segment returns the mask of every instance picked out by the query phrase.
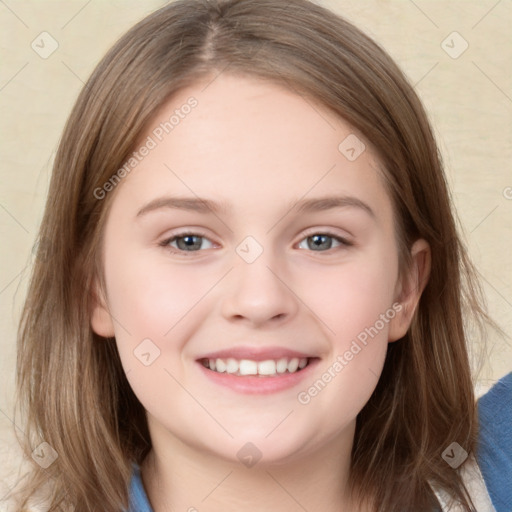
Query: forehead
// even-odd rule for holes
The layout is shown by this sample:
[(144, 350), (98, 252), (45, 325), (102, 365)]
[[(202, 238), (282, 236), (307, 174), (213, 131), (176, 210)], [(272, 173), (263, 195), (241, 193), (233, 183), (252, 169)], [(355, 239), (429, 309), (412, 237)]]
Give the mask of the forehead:
[(215, 78), (197, 83), (176, 93), (157, 113), (141, 138), (137, 148), (151, 140), (151, 150), (136, 166), (123, 185), (148, 202), (164, 192), (189, 196), (214, 197), (227, 205), (238, 203), (246, 207), (273, 204), (277, 205), (297, 199), (335, 193), (357, 195), (364, 202), (373, 204), (380, 215), (390, 215), (390, 205), (378, 167), (379, 163), (371, 148), (371, 141), (367, 141), (341, 118), (317, 102), (268, 81), (250, 77), (235, 76), (223, 73)]

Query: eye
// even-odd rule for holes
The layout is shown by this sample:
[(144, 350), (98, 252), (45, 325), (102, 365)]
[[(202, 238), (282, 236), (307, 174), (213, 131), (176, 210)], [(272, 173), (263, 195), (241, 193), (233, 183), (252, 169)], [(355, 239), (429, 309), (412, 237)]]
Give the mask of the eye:
[(325, 252), (333, 248), (333, 240), (338, 243), (338, 247), (342, 246), (348, 247), (353, 245), (352, 243), (341, 237), (330, 232), (312, 232), (305, 238), (301, 241), (301, 245), (304, 241), (307, 243), (307, 247), (300, 247), (300, 243), (298, 248), (305, 249), (303, 248), (309, 249), (316, 252)]
[(160, 243), (161, 246), (172, 249), (172, 252), (177, 253), (197, 252), (203, 248), (203, 242), (206, 241), (210, 243), (210, 247), (205, 247), (208, 248), (214, 247), (212, 243), (203, 233), (186, 232), (184, 233), (176, 234)]
[[(169, 249), (174, 253), (185, 255), (192, 252), (199, 252), (203, 249), (213, 248), (214, 244), (208, 239), (204, 233), (190, 231), (176, 234), (160, 243), (161, 246)], [(325, 252), (337, 247), (348, 247), (354, 245), (342, 237), (328, 231), (312, 232), (305, 237), (299, 245), (299, 249), (308, 249), (317, 252)], [(211, 245), (208, 247), (204, 247), (204, 241)], [(307, 247), (301, 247), (301, 245), (306, 241)]]

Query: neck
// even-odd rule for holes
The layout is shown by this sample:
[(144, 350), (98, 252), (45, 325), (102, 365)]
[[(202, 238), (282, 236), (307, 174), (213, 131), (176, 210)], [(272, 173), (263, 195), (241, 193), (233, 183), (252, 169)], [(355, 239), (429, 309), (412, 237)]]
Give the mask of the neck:
[(354, 512), (358, 510), (351, 503), (347, 484), (350, 466), (350, 456), (355, 425), (351, 425), (336, 438), (316, 449), (286, 462), (266, 462), (262, 459), (252, 467), (226, 460), (214, 454), (185, 444), (169, 434), (165, 436), (151, 436), (159, 440), (141, 466), (142, 479), (154, 512), (165, 512), (170, 510), (222, 512), (271, 510), (275, 512), (303, 512), (307, 510), (321, 510), (325, 512)]

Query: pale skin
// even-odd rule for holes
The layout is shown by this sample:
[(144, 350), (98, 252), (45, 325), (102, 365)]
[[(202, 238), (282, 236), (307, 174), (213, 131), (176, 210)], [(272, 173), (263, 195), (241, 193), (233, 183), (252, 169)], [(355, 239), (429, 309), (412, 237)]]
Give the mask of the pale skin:
[[(98, 303), (92, 315), (92, 327), (100, 336), (114, 336), (129, 383), (146, 410), (153, 450), (141, 466), (144, 485), (155, 512), (196, 510), (205, 511), (363, 511), (352, 501), (346, 486), (356, 417), (373, 392), (382, 369), (388, 343), (401, 339), (406, 333), (430, 270), (430, 250), (425, 240), (417, 240), (411, 248), (413, 265), (400, 281), (392, 205), (376, 168), (379, 163), (369, 147), (354, 161), (349, 161), (337, 147), (354, 130), (340, 118), (309, 100), (271, 83), (222, 73), (204, 90), (206, 82), (185, 89), (170, 100), (160, 111), (142, 141), (192, 95), (199, 101), (197, 107), (141, 161), (117, 188), (105, 228), (103, 255), (106, 290), (97, 289)], [(213, 350), (231, 348), (238, 345), (289, 347), (321, 358), (312, 375), (298, 386), (267, 395), (245, 394), (211, 383), (199, 369), (197, 358)], [(297, 393), (308, 389), (365, 328), (373, 325), (396, 302), (403, 307), (308, 405), (298, 402)], [(173, 195), (227, 203), (229, 211), (201, 213), (163, 206), (138, 216), (139, 211), (153, 200)], [(298, 201), (335, 195), (356, 198), (370, 207), (373, 213), (354, 205), (303, 213), (289, 206)], [(148, 367), (134, 356), (133, 350), (147, 337), (160, 349), (160, 356)], [(235, 250), (248, 235), (254, 238), (264, 251), (249, 264)], [(263, 454), (258, 463), (250, 468), (241, 463), (236, 454), (249, 441)], [(167, 248), (160, 244), (186, 230), (198, 234), (196, 250), (185, 252), (183, 242), (172, 241)], [(330, 232), (316, 251), (309, 236)], [(341, 237), (354, 245), (345, 246), (333, 237)]]

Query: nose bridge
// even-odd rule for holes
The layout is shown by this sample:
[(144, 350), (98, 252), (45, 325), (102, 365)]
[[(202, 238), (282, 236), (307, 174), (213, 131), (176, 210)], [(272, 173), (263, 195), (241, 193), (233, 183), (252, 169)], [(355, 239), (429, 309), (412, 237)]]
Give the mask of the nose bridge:
[(284, 276), (286, 269), (286, 263), (283, 257), (267, 244), (261, 243), (253, 237), (247, 236), (236, 248), (236, 260), (235, 267), (231, 273), (230, 284), (223, 300), (223, 313), (226, 318), (239, 318), (243, 317), (254, 323), (261, 323), (276, 317), (282, 318), (291, 316), (297, 309), (296, 298), (287, 285)]

